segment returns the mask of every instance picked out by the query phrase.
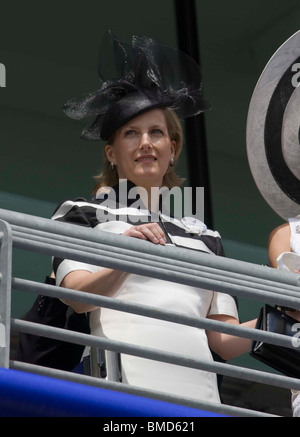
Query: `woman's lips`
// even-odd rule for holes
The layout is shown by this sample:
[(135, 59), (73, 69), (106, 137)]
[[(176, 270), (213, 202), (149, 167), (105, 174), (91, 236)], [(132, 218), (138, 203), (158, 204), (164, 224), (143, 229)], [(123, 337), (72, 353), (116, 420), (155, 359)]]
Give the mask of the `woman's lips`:
[(137, 162), (144, 162), (151, 161), (149, 162), (154, 161), (158, 159), (154, 156), (149, 156), (145, 155), (147, 156), (141, 156), (137, 158), (136, 159)]

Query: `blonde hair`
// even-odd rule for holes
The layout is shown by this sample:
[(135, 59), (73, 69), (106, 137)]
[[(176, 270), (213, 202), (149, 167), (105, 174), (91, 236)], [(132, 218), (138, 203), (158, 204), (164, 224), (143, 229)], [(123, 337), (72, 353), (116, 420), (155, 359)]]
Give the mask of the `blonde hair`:
[[(175, 168), (182, 149), (183, 141), (183, 131), (178, 117), (172, 109), (168, 108), (161, 108), (164, 112), (168, 131), (171, 141), (175, 141), (175, 149), (174, 164), (169, 166), (167, 171), (163, 178), (163, 186), (170, 188), (181, 185), (184, 181), (184, 179), (179, 177), (175, 172)], [(119, 179), (116, 167), (112, 169), (104, 151), (103, 171), (95, 177), (96, 185), (93, 190), (95, 194), (101, 187), (111, 187), (117, 184)], [(113, 144), (114, 140), (114, 133), (108, 140), (107, 144)]]

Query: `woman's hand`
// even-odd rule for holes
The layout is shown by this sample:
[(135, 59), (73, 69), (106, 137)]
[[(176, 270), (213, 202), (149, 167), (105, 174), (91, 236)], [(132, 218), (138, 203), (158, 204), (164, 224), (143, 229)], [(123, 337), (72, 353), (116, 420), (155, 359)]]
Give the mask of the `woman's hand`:
[(166, 242), (166, 238), (164, 233), (160, 226), (156, 223), (147, 223), (136, 226), (133, 226), (124, 232), (123, 235), (124, 235), (151, 241), (155, 244), (160, 244), (164, 245)]

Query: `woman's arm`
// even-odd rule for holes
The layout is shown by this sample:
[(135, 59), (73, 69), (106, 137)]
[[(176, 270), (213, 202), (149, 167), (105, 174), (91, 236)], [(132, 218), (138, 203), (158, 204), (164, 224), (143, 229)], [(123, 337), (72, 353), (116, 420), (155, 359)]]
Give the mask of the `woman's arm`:
[[(114, 295), (115, 293), (121, 285), (127, 274), (128, 273), (112, 269), (106, 268), (98, 272), (94, 273), (88, 271), (80, 270), (73, 271), (66, 275), (61, 284), (62, 287), (109, 297)], [(76, 313), (82, 313), (92, 311), (99, 307), (88, 304), (64, 299), (64, 302), (71, 306)]]
[[(71, 272), (65, 276), (61, 284), (62, 287), (91, 293), (109, 297), (113, 296), (122, 284), (128, 273), (108, 268), (101, 269), (101, 271), (94, 273), (84, 270), (77, 270)], [(133, 226), (123, 233), (124, 235), (151, 241), (155, 244), (165, 244), (166, 241), (164, 233), (157, 223), (148, 223), (137, 226)], [(74, 301), (64, 300), (64, 302), (71, 306), (75, 312), (80, 313), (92, 311), (98, 307), (92, 305)]]
[[(212, 350), (222, 358), (226, 361), (241, 355), (245, 353), (249, 352), (252, 340), (250, 339), (237, 337), (224, 333), (213, 331), (206, 331), (207, 336), (209, 345)], [(240, 324), (238, 320), (233, 317), (225, 315), (214, 315), (207, 318), (211, 319), (229, 323), (240, 326), (250, 328), (255, 328), (256, 324), (256, 319)]]
[(278, 227), (273, 230), (270, 235), (268, 244), (269, 260), (270, 266), (276, 268), (278, 267), (277, 263), (277, 259), (280, 254), (284, 252), (288, 252), (291, 251), (290, 244), (290, 240), (291, 236), (290, 227), (288, 223), (286, 223)]
[[(269, 254), (269, 260), (271, 267), (278, 268), (277, 260), (278, 256), (282, 253), (291, 251), (290, 242), (291, 236), (291, 232), (290, 227), (288, 223), (286, 223), (274, 229), (270, 235), (268, 248)], [(287, 314), (295, 319), (295, 320), (300, 321), (300, 311), (287, 311)], [(295, 269), (294, 273), (299, 273), (299, 271)]]

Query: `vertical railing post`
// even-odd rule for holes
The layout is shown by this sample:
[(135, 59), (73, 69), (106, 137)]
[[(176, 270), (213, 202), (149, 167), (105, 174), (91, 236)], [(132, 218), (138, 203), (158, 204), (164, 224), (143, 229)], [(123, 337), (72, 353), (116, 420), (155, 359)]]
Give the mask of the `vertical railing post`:
[(10, 341), (11, 299), (11, 292), (12, 248), (12, 238), (10, 225), (6, 222), (0, 220), (0, 367), (9, 368)]

